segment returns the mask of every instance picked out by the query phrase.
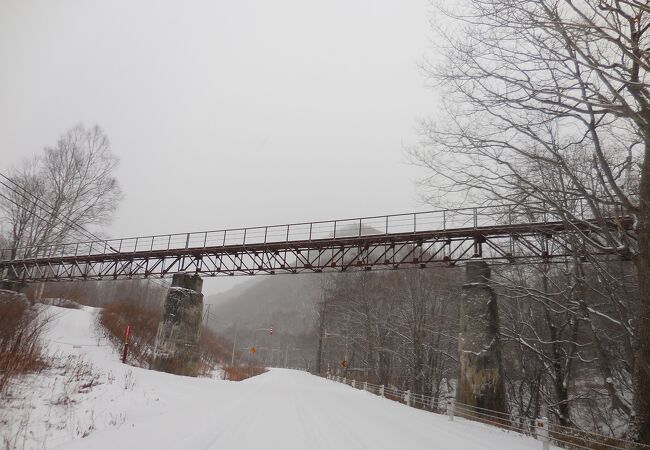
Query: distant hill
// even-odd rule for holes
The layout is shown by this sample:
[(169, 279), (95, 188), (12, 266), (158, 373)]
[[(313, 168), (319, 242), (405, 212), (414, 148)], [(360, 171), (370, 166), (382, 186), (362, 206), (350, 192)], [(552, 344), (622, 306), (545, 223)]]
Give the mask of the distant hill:
[[(287, 365), (307, 368), (312, 364), (316, 350), (315, 309), (321, 295), (321, 274), (298, 274), (296, 275), (260, 276), (250, 282), (232, 289), (223, 293), (206, 296), (203, 304), (210, 304), (210, 325), (214, 330), (232, 340), (236, 337), (238, 349), (244, 350), (253, 346), (257, 346), (257, 355), (266, 365), (284, 366), (285, 360)], [(274, 328), (272, 337), (265, 329)]]
[(215, 317), (218, 328), (224, 327), (229, 328), (236, 325), (240, 329), (268, 328), (273, 327), (275, 332), (298, 335), (313, 332), (315, 325), (315, 306), (320, 296), (320, 274), (301, 274), (299, 275), (289, 275), (262, 277), (242, 286), (238, 286), (224, 293), (209, 295), (204, 300), (204, 304), (212, 304), (210, 314)]

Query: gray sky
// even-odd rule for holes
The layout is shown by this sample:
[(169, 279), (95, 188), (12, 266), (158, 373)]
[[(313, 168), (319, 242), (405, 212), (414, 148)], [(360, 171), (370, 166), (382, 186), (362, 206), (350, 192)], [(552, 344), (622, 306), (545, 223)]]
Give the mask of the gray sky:
[[(313, 1), (309, 0), (187, 1), (58, 1), (0, 0), (0, 170), (4, 170), (56, 141), (60, 134), (75, 124), (99, 125), (106, 131), (121, 162), (118, 175), (125, 197), (108, 232), (112, 237), (202, 230), (424, 210), (413, 182), (421, 172), (405, 163), (403, 147), (416, 141), (416, 119), (435, 112), (435, 99), (416, 64), (429, 50), (428, 0)], [(206, 284), (207, 293), (221, 290), (231, 285), (220, 279)]]

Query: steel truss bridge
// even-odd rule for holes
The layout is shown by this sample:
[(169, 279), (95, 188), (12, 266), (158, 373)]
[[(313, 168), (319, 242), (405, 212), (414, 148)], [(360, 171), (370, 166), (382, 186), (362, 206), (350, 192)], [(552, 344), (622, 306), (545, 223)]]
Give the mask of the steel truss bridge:
[(631, 234), (632, 219), (613, 216), (599, 221), (584, 214), (585, 208), (577, 207), (575, 216), (567, 217), (548, 210), (547, 206), (541, 203), (492, 207), (481, 207), (279, 225), (68, 243), (0, 251), (0, 274), (2, 280), (28, 282), (66, 280), (87, 280), (164, 277), (183, 272), (205, 276), (222, 276), (385, 269), (416, 267), (424, 268), (436, 264), (452, 266), (478, 256), (495, 263), (511, 263), (517, 260), (552, 261), (564, 260), (581, 252), (597, 255), (607, 255), (616, 252), (607, 237), (613, 234)]

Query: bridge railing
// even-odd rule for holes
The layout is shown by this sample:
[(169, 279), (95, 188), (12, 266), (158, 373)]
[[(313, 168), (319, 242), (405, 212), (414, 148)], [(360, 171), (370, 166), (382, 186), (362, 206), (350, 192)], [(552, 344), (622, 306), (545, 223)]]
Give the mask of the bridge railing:
[[(526, 223), (542, 223), (562, 220), (563, 215), (542, 202), (496, 206), (485, 206), (390, 215), (266, 226), (229, 229), (210, 231), (143, 236), (128, 238), (66, 243), (15, 249), (16, 258), (12, 258), (12, 249), (0, 249), (0, 260), (40, 258), (172, 250), (194, 249), (238, 245), (264, 244), (337, 238), (352, 238), (366, 236), (451, 230)], [(583, 199), (577, 199), (573, 208), (576, 219), (589, 219)]]

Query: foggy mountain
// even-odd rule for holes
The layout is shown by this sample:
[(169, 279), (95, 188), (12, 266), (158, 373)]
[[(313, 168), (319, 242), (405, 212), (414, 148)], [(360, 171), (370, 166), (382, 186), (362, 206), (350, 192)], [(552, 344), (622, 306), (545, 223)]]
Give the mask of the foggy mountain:
[(203, 302), (212, 305), (210, 313), (219, 328), (235, 326), (241, 329), (250, 329), (262, 327), (267, 328), (273, 327), (278, 333), (301, 334), (313, 332), (315, 325), (314, 307), (320, 296), (320, 274), (302, 274), (267, 277), (263, 277), (253, 282), (220, 294), (208, 295)]
[[(258, 350), (258, 357), (263, 359), (268, 364), (284, 365), (284, 359), (288, 365), (300, 363), (304, 364), (314, 358), (316, 345), (315, 317), (315, 307), (321, 296), (320, 273), (261, 277), (246, 285), (236, 287), (224, 293), (206, 296), (203, 304), (210, 305), (209, 323), (212, 328), (229, 339), (237, 341), (237, 348), (241, 350), (256, 346)], [(273, 327), (273, 335), (267, 331)]]

